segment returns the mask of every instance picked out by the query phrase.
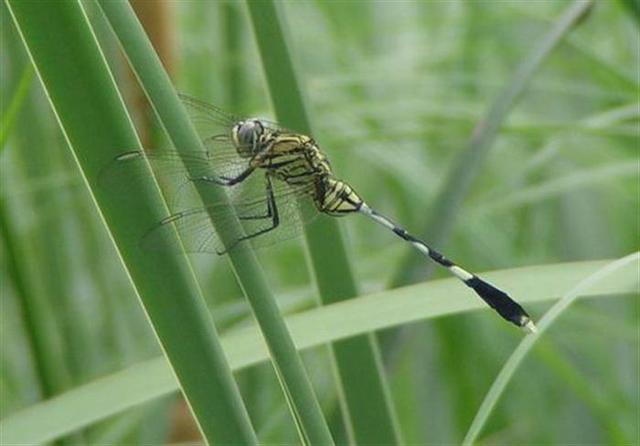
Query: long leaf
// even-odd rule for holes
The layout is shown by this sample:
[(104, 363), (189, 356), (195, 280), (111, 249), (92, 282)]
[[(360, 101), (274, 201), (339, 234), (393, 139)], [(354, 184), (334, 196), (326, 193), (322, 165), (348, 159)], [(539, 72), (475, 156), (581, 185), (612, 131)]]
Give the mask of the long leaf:
[[(482, 403), (463, 441), (463, 445), (472, 445), (485, 425), (498, 400), (515, 374), (519, 366), (538, 341), (562, 313), (566, 312), (570, 305), (588, 290), (617, 272), (631, 265), (637, 265), (640, 255), (635, 253), (605, 265), (581, 281), (561, 298), (545, 315), (540, 321), (538, 335), (524, 338), (503, 366)], [(636, 282), (636, 292), (640, 291)]]
[(31, 66), (27, 65), (24, 69), (17, 87), (12, 97), (6, 110), (2, 110), (2, 116), (0, 120), (0, 154), (4, 148), (7, 138), (14, 124), (21, 106), (26, 97), (33, 79), (33, 70)]
[[(277, 376), (281, 381), (285, 394), (291, 397), (291, 402), (303, 425), (304, 431), (313, 444), (331, 444), (332, 440), (300, 358), (253, 251), (247, 243), (241, 243), (228, 255), (239, 282), (250, 304), (270, 350)], [(98, 1), (105, 13), (142, 85), (175, 147), (184, 153), (196, 153), (202, 151), (201, 143), (186, 115), (170, 81), (136, 17), (126, 2), (102, 0)], [(225, 203), (228, 199), (222, 188), (209, 186), (200, 182), (197, 186), (197, 190), (204, 203)], [(220, 234), (223, 240), (239, 239), (243, 233), (238, 223), (233, 227), (226, 227)], [(220, 216), (211, 215), (212, 224), (218, 229), (223, 229), (218, 225)]]
[(70, 148), (78, 163), (88, 188), (100, 210), (125, 266), (166, 355), (194, 412), (206, 439), (224, 443), (255, 444), (256, 440), (230, 371), (227, 365), (213, 325), (188, 262), (183, 258), (175, 256), (150, 256), (140, 251), (138, 241), (144, 230), (163, 216), (165, 211), (156, 188), (152, 183), (140, 183), (126, 196), (116, 196), (114, 191), (98, 187), (97, 180), (99, 172), (123, 147), (136, 148), (139, 144), (80, 2), (36, 2), (8, 1), (9, 7)]
[[(487, 317), (492, 317), (486, 307), (454, 279), (442, 279), (369, 295), (311, 310), (288, 317), (287, 321), (299, 349), (305, 349), (352, 336), (420, 320), (436, 318), (468, 311), (484, 309)], [(48, 441), (107, 417), (175, 391), (177, 384), (164, 358), (157, 358), (133, 366), (80, 387), (48, 401), (31, 406), (0, 421), (0, 426), (5, 442), (27, 444)], [(557, 299), (569, 292), (577, 283), (608, 264), (609, 260), (546, 265), (507, 270), (482, 274), (491, 280), (504, 282), (521, 296), (523, 302), (531, 303)], [(268, 351), (256, 327), (248, 327), (223, 336), (223, 344), (231, 366), (237, 370), (268, 360)], [(640, 264), (636, 260), (588, 288), (581, 290), (580, 297), (599, 297), (638, 292), (637, 268)]]
[[(345, 423), (356, 444), (400, 444), (400, 435), (380, 361), (377, 344), (373, 335), (365, 334), (332, 345), (340, 388), (339, 396), (343, 401)], [(271, 98), (278, 119), (284, 126), (312, 135), (312, 128), (304, 102), (302, 90), (296, 74), (277, 5), (271, 0), (247, 1)], [(307, 228), (305, 233), (312, 270), (314, 274), (322, 303), (326, 305), (356, 296), (357, 288), (337, 221), (327, 218), (321, 218)]]

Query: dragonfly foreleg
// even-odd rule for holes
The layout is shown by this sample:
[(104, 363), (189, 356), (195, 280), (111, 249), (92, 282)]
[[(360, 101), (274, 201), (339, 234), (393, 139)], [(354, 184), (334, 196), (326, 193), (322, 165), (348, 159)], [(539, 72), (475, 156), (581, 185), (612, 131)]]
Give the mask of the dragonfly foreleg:
[(190, 181), (196, 182), (197, 181), (212, 183), (223, 186), (232, 186), (237, 184), (243, 181), (255, 170), (255, 166), (249, 166), (243, 171), (235, 177), (219, 176), (214, 176), (202, 175), (204, 176), (190, 178)]

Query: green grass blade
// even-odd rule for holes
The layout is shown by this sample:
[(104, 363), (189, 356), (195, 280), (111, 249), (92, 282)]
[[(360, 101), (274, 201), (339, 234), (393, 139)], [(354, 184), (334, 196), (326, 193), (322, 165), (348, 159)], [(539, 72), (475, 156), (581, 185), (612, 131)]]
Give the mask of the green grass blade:
[(542, 183), (522, 188), (491, 199), (479, 199), (479, 203), (468, 210), (469, 214), (484, 214), (509, 210), (522, 206), (528, 205), (560, 196), (572, 190), (583, 188), (603, 182), (630, 177), (638, 177), (638, 161), (623, 161), (591, 169), (580, 170), (555, 179), (551, 179)]
[[(300, 358), (254, 254), (247, 243), (242, 243), (228, 255), (245, 294), (251, 305), (255, 316), (263, 332), (273, 359), (273, 363), (285, 391), (292, 399), (292, 404), (303, 425), (305, 433), (313, 444), (330, 444), (332, 440)], [(175, 147), (182, 151), (194, 153), (202, 150), (200, 140), (188, 120), (168, 77), (136, 18), (125, 2), (99, 1), (100, 5), (108, 18), (147, 94)], [(197, 183), (198, 192), (205, 203), (225, 203), (228, 199), (222, 188)], [(240, 225), (221, 232), (222, 238), (228, 240), (241, 238)], [(220, 228), (213, 217), (214, 227)]]
[(597, 387), (593, 386), (585, 371), (569, 357), (562, 353), (553, 341), (547, 341), (543, 340), (538, 343), (536, 351), (536, 359), (541, 358), (550, 369), (570, 388), (576, 396), (580, 398), (605, 430), (607, 440), (603, 441), (612, 444), (631, 444), (630, 438), (626, 435), (617, 418), (611, 415), (616, 413), (617, 408), (614, 402), (605, 400), (599, 396)]
[(618, 0), (623, 6), (627, 8), (628, 12), (634, 19), (637, 25), (640, 25), (640, 1), (636, 0)]
[[(47, 232), (53, 224), (46, 226), (42, 223), (54, 202), (59, 202), (58, 198), (44, 193), (17, 199), (4, 191), (12, 186), (8, 184), (1, 189), (6, 195), (0, 198), (0, 220), (2, 245), (8, 261), (8, 284), (13, 287), (16, 305), (20, 308), (17, 314), (23, 328), (22, 332), (27, 346), (25, 353), (30, 357), (33, 368), (35, 398), (46, 399), (72, 388), (74, 381), (73, 369), (68, 359), (69, 346), (63, 330), (67, 327), (64, 312), (59, 311), (65, 296), (60, 286), (63, 269), (50, 267), (60, 265), (58, 253), (54, 246), (58, 241)], [(33, 156), (32, 149), (46, 138), (42, 119), (38, 115), (34, 100), (36, 95), (32, 87), (34, 71), (16, 29), (8, 19), (8, 10), (3, 3), (0, 8), (6, 26), (3, 30), (3, 46), (11, 63), (7, 67), (6, 77), (10, 80), (4, 88), (14, 92), (11, 102), (3, 112), (2, 145), (12, 135), (11, 152), (4, 155), (4, 161), (13, 165), (11, 175), (17, 174), (33, 180), (43, 177), (57, 156), (51, 151), (46, 163)], [(24, 231), (24, 221), (20, 217), (20, 208), (26, 205), (38, 210), (41, 224)], [(77, 433), (55, 443), (59, 446), (74, 444), (83, 441), (81, 434)], [(57, 274), (48, 274), (54, 270)]]
[(2, 117), (0, 121), (0, 154), (5, 146), (6, 141), (15, 121), (21, 106), (26, 97), (33, 78), (33, 68), (28, 64), (24, 69), (19, 81), (18, 85), (6, 109), (7, 110), (2, 110)]
[[(151, 184), (139, 184), (126, 198), (97, 186), (98, 173), (122, 148), (136, 148), (139, 144), (109, 71), (79, 2), (34, 2), (8, 1), (9, 7), (65, 136), (84, 176), (88, 188), (99, 207), (127, 270), (156, 333), (206, 438), (217, 442), (251, 444), (256, 440), (230, 371), (227, 365), (210, 317), (200, 295), (194, 276), (186, 259), (174, 256), (150, 256), (140, 251), (138, 241), (144, 230), (165, 215), (157, 189)], [(64, 36), (65, 45), (50, 36)]]
[[(594, 1), (576, 0), (566, 9), (549, 32), (517, 68), (510, 83), (498, 96), (482, 119), (477, 125), (466, 148), (459, 153), (444, 181), (441, 190), (430, 212), (425, 235), (431, 244), (436, 247), (444, 245), (453, 227), (457, 211), (483, 166), (489, 152), (503, 124), (509, 113), (526, 90), (535, 73), (562, 39), (584, 19), (594, 5)], [(422, 271), (419, 276), (424, 277), (425, 271), (432, 272), (433, 265), (429, 264), (425, 265), (423, 259), (414, 252), (409, 252), (396, 271), (391, 282), (392, 287), (408, 283), (417, 275), (416, 271)]]
[[(310, 310), (287, 318), (298, 349), (305, 349), (353, 336), (402, 324), (475, 310), (484, 310), (487, 317), (491, 317), (490, 311), (455, 279), (449, 278), (386, 291), (357, 298)], [(107, 417), (175, 391), (177, 384), (164, 358), (157, 358), (133, 366), (70, 391), (64, 394), (11, 415), (0, 421), (0, 428), (5, 442), (28, 444), (48, 441)], [(579, 282), (609, 264), (610, 260), (602, 260), (538, 266), (484, 273), (488, 280), (504, 282), (527, 303), (543, 302), (566, 295)], [(257, 327), (246, 327), (223, 336), (223, 344), (231, 367), (236, 370), (268, 360), (269, 354)], [(578, 290), (581, 297), (602, 297), (638, 292), (637, 269), (640, 263), (636, 260), (589, 287)]]
[(224, 41), (224, 53), (225, 63), (223, 64), (224, 70), (224, 84), (227, 88), (225, 102), (229, 109), (233, 109), (237, 113), (244, 113), (244, 108), (245, 100), (244, 94), (246, 81), (241, 59), (243, 38), (245, 33), (245, 23), (242, 19), (241, 3), (227, 1), (220, 4), (222, 20), (222, 28), (221, 37)]
[[(538, 324), (538, 334), (525, 337), (511, 355), (498, 374), (481, 405), (464, 439), (463, 445), (473, 445), (487, 421), (491, 413), (519, 366), (540, 338), (548, 329), (568, 308), (577, 299), (600, 282), (630, 265), (636, 265), (640, 259), (640, 253), (634, 253), (602, 267), (581, 281), (552, 306)], [(639, 291), (636, 281), (635, 292)]]
[(51, 317), (52, 305), (42, 293), (38, 293), (28, 279), (27, 267), (23, 260), (24, 252), (16, 243), (16, 232), (7, 210), (6, 201), (3, 196), (0, 200), (0, 237), (3, 247), (3, 256), (7, 261), (9, 278), (21, 310), (26, 340), (35, 365), (35, 374), (39, 382), (39, 387), (36, 391), (46, 398), (68, 389), (72, 383), (69, 372), (64, 361), (63, 348), (63, 342), (59, 335), (58, 321)]
[[(331, 345), (340, 382), (340, 391), (346, 407), (345, 421), (357, 444), (400, 444), (398, 429), (379, 358), (375, 338), (368, 334)], [(274, 1), (247, 1), (247, 3), (272, 102), (278, 121), (285, 126), (307, 134), (313, 134), (300, 84), (297, 78), (277, 6)], [(328, 304), (357, 296), (357, 289), (338, 224), (335, 219), (321, 218), (306, 228), (305, 234), (312, 268), (323, 304)]]

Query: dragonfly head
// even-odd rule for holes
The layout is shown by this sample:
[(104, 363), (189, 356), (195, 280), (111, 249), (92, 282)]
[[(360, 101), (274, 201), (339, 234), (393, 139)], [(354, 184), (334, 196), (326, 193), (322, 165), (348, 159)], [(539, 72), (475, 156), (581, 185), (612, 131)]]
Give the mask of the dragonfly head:
[(234, 144), (239, 155), (244, 158), (249, 158), (256, 154), (260, 149), (262, 137), (267, 127), (264, 122), (258, 119), (248, 119), (237, 123), (233, 128), (233, 133), (232, 135)]

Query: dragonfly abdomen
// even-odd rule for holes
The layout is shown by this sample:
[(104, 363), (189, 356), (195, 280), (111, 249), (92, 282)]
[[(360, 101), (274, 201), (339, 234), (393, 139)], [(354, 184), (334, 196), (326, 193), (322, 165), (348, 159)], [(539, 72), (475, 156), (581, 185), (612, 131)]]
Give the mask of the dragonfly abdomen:
[(316, 186), (316, 195), (315, 199), (316, 205), (319, 211), (333, 216), (339, 216), (359, 211), (363, 203), (363, 201), (357, 193), (345, 182), (334, 178), (330, 176), (326, 176), (320, 180)]

